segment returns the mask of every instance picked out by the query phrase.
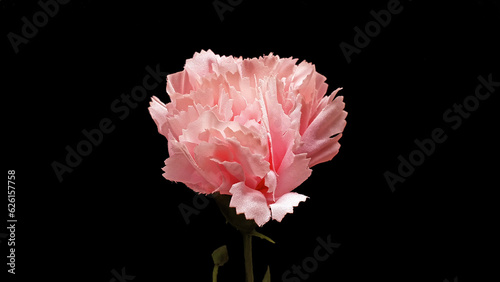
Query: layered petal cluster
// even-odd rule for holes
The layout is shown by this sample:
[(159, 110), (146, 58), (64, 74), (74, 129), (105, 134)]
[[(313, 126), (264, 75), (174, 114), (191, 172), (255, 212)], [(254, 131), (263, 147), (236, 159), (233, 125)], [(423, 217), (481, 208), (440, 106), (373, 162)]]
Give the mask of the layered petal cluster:
[(238, 214), (244, 213), (247, 219), (253, 219), (260, 227), (271, 219), (280, 221), (307, 197), (292, 191), (311, 176), (311, 166), (330, 160), (338, 153), (346, 116), (342, 97), (335, 97), (340, 88), (325, 96), (327, 89), (326, 78), (315, 71), (314, 65), (304, 61), (297, 65), (297, 59), (280, 57), (272, 54), (257, 58), (248, 59), (220, 56), (210, 50), (195, 53), (192, 59), (187, 60), (183, 71), (167, 76), (167, 92), (171, 101), (165, 104), (156, 97), (152, 98), (149, 109), (160, 133), (168, 139), (169, 158), (165, 162), (164, 177), (169, 180), (183, 183), (196, 192), (206, 194), (216, 193), (231, 195), (230, 207), (235, 207)]

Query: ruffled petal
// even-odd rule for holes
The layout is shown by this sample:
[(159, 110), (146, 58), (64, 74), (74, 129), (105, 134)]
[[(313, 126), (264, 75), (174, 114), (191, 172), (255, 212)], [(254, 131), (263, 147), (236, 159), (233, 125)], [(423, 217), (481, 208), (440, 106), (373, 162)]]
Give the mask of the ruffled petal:
[(245, 183), (251, 187), (255, 188), (261, 179), (264, 178), (269, 171), (270, 170), (269, 163), (260, 155), (253, 154), (249, 148), (243, 146), (238, 142), (232, 138), (226, 140), (230, 146), (228, 147), (234, 155), (235, 161), (239, 163), (242, 167), (245, 174)]
[(218, 185), (214, 183), (210, 183), (203, 175), (201, 170), (195, 162), (190, 156), (186, 149), (181, 144), (176, 145), (170, 145), (170, 154), (169, 158), (165, 160), (165, 164), (163, 176), (170, 181), (181, 182), (196, 192), (206, 194), (213, 193)]
[(281, 166), (277, 173), (278, 177), (277, 180), (277, 184), (275, 193), (275, 197), (278, 198), (296, 188), (301, 184), (311, 175), (312, 171), (309, 167), (310, 160), (306, 154), (295, 154), (289, 150), (284, 158)]
[(169, 131), (168, 128), (168, 123), (167, 121), (169, 112), (168, 111), (164, 103), (159, 100), (156, 96), (152, 96), (152, 100), (150, 103), (149, 111), (154, 121), (157, 126), (159, 133), (167, 137)]
[[(332, 158), (338, 150), (338, 145), (336, 145), (339, 138), (337, 134), (340, 134), (343, 130), (346, 124), (346, 120), (347, 112), (343, 111), (345, 105), (343, 101), (343, 97), (337, 97), (323, 109), (311, 123), (305, 131), (301, 138), (301, 145), (297, 150), (298, 153), (307, 153), (307, 155), (311, 160), (310, 166), (311, 166)], [(325, 150), (326, 150), (330, 153), (325, 157)], [(337, 138), (331, 139), (335, 134)]]
[(293, 208), (297, 206), (301, 202), (305, 202), (308, 197), (304, 195), (299, 194), (295, 192), (291, 192), (283, 195), (274, 203), (270, 204), (272, 219), (277, 220), (279, 223), (287, 213), (293, 213)]
[(258, 226), (261, 226), (268, 222), (271, 216), (270, 208), (268, 207), (266, 198), (260, 191), (247, 187), (242, 181), (233, 185), (229, 192), (232, 194), (231, 200), (229, 206), (237, 209), (236, 210), (237, 214), (245, 214), (245, 217), (250, 220), (252, 219), (256, 222)]

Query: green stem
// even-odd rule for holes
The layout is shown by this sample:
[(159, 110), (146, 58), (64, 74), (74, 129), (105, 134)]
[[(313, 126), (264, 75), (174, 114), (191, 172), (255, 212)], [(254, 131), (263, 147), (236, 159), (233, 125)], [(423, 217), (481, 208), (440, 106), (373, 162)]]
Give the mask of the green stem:
[(242, 232), (243, 238), (244, 252), (245, 266), (246, 278), (246, 282), (254, 282), (253, 272), (252, 251), (252, 235), (247, 233)]
[(219, 267), (218, 265), (214, 265), (213, 274), (213, 282), (217, 282), (218, 269)]

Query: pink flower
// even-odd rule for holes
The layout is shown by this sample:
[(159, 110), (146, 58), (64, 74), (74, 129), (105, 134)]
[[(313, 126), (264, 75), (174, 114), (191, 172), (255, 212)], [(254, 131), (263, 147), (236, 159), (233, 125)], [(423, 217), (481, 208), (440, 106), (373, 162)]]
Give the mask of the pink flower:
[(307, 197), (292, 191), (310, 176), (312, 166), (332, 159), (340, 149), (339, 139), (346, 124), (343, 97), (334, 98), (341, 87), (328, 96), (324, 96), (327, 90), (326, 78), (315, 71), (315, 66), (304, 61), (297, 65), (297, 59), (280, 57), (272, 54), (258, 58), (245, 59), (215, 55), (212, 50), (195, 53), (192, 59), (187, 60), (183, 71), (168, 75), (166, 88), (172, 102), (165, 104), (153, 96), (149, 109), (160, 133), (168, 139), (169, 158), (165, 162), (163, 177), (169, 180), (183, 183), (196, 192), (210, 194), (215, 192), (231, 195), (230, 207), (235, 207), (238, 214), (244, 213), (247, 219), (253, 219), (260, 227), (271, 219), (280, 221)]

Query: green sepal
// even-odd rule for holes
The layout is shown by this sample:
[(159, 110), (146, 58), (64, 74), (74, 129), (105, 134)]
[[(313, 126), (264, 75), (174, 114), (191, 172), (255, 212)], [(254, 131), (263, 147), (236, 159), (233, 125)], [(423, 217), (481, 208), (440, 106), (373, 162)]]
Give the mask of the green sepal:
[(231, 195), (222, 195), (218, 193), (214, 193), (213, 196), (221, 212), (224, 216), (226, 218), (226, 222), (230, 223), (234, 227), (242, 233), (251, 234), (257, 226), (254, 220), (247, 220), (244, 214), (237, 214), (235, 208), (229, 207), (229, 204), (231, 199)]
[(221, 266), (222, 266), (227, 262), (229, 258), (228, 255), (227, 246), (225, 245), (222, 246), (213, 251), (212, 256), (213, 262), (214, 260), (214, 265)]

